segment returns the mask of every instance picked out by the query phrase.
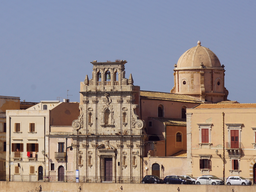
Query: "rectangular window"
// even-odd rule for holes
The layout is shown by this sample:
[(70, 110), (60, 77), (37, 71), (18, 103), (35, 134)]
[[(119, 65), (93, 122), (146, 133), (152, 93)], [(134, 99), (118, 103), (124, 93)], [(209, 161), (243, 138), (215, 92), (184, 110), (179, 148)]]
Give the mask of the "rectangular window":
[(209, 169), (210, 171), (211, 167), (211, 160), (209, 159), (200, 159), (200, 169)]
[(230, 134), (231, 138), (231, 148), (239, 148), (239, 130), (231, 130)]
[(239, 164), (238, 160), (232, 160), (232, 170), (239, 170)]
[(27, 152), (38, 152), (38, 143), (27, 143)]
[(59, 142), (58, 145), (58, 152), (64, 152), (64, 142)]
[(29, 126), (29, 132), (35, 132), (35, 123), (30, 123)]
[(34, 169), (35, 171), (34, 167), (35, 166), (30, 166), (30, 174), (34, 174)]
[(12, 152), (23, 152), (23, 143), (12, 143)]
[(6, 142), (4, 142), (3, 151), (6, 152)]
[(20, 132), (20, 123), (15, 123), (15, 132)]
[(6, 123), (4, 123), (4, 125), (3, 129), (4, 127), (3, 132), (6, 132)]
[(209, 143), (209, 129), (201, 129), (201, 142), (204, 143)]
[(51, 163), (51, 170), (54, 171), (54, 163)]
[(15, 166), (15, 174), (19, 174), (19, 167), (17, 166)]

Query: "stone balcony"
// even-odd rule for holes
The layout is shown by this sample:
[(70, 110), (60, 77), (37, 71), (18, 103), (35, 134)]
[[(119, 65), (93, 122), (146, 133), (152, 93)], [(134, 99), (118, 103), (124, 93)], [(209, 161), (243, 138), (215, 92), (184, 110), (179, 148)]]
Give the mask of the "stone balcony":
[(66, 152), (55, 152), (55, 159), (58, 161), (65, 161), (66, 159)]

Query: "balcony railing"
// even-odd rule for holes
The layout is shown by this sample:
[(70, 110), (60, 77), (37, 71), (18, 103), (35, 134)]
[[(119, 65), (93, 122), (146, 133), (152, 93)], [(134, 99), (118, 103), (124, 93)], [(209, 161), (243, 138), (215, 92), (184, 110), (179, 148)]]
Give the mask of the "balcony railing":
[(22, 155), (23, 153), (19, 151), (15, 151), (14, 153), (13, 151), (13, 159), (16, 160), (21, 160), (22, 159)]
[(37, 152), (27, 152), (27, 156), (30, 162), (31, 161), (36, 161), (37, 160), (37, 156), (38, 156)]
[(55, 159), (58, 161), (65, 161), (66, 157), (66, 152), (55, 152)]
[(230, 157), (231, 156), (235, 156), (240, 157), (242, 154), (242, 147), (243, 147), (241, 142), (236, 143), (238, 144), (233, 144), (230, 142), (226, 142), (226, 149)]

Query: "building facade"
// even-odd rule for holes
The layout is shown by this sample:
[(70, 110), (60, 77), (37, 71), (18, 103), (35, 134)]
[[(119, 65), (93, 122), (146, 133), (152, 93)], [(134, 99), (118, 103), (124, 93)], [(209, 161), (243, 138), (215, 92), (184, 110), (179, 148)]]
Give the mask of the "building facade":
[(145, 123), (138, 117), (139, 111), (140, 87), (133, 85), (133, 79), (131, 74), (128, 80), (125, 77), (125, 65), (126, 61), (120, 60), (113, 62), (99, 62), (95, 61), (91, 62), (93, 65), (92, 79), (89, 80), (88, 75), (80, 85), (80, 115), (78, 119), (74, 121), (72, 125), (74, 129), (73, 145), (76, 158), (74, 162), (74, 167), (79, 173), (80, 178), (84, 178), (85, 182), (140, 182), (142, 175), (142, 161), (141, 156), (143, 152), (143, 134), (142, 129)]
[(256, 151), (256, 121), (255, 117), (256, 113), (256, 104), (223, 103), (216, 104), (202, 104), (192, 109), (187, 109), (187, 141), (188, 145), (187, 150), (188, 160), (189, 166), (188, 173), (194, 176), (206, 175), (210, 174), (215, 175), (221, 178), (226, 178), (229, 176), (238, 175), (249, 179), (256, 183), (256, 157), (255, 159)]
[(25, 110), (7, 110), (6, 114), (7, 124), (7, 129), (6, 136), (7, 134), (6, 147), (6, 181), (39, 181), (49, 177), (51, 162), (54, 162), (54, 156), (50, 158), (50, 149), (52, 149), (49, 137), (51, 130), (51, 126), (61, 126), (67, 124), (71, 125), (71, 123), (79, 114), (78, 103), (64, 103), (57, 101), (43, 101)]

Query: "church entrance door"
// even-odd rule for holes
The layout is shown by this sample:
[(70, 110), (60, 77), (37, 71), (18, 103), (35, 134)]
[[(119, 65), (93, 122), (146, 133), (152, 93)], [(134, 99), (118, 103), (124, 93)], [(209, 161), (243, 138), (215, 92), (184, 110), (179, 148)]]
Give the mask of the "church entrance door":
[(105, 158), (104, 161), (105, 168), (104, 173), (104, 181), (112, 181), (112, 158)]

